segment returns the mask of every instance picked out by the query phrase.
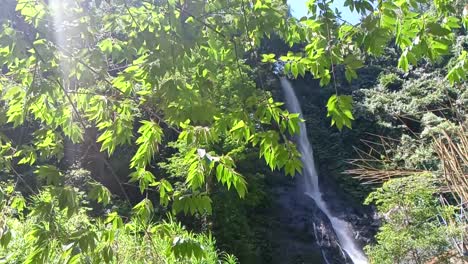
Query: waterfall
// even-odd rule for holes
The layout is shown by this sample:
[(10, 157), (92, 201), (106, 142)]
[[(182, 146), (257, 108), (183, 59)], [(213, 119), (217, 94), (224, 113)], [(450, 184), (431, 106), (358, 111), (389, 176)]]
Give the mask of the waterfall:
[[(314, 162), (312, 146), (311, 145), (308, 138), (305, 122), (300, 123), (300, 133), (297, 139), (298, 148), (301, 154), (301, 159), (304, 167), (303, 172), (305, 183), (305, 194), (314, 200), (316, 204), (320, 209), (329, 219), (341, 246), (355, 264), (367, 264), (368, 262), (364, 254), (354, 239), (350, 224), (332, 215), (325, 202), (322, 197), (322, 194), (320, 190), (318, 178)], [(292, 86), (288, 79), (284, 78), (281, 78), (281, 83), (286, 100), (286, 106), (290, 112), (298, 113), (303, 116), (300, 104), (296, 96)]]

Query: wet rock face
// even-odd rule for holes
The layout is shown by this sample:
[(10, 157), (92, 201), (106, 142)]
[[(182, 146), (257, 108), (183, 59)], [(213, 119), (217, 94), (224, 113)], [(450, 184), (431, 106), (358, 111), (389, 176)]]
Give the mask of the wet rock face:
[[(337, 182), (332, 178), (320, 177), (320, 183), (323, 194), (323, 198), (326, 202), (331, 212), (336, 216), (350, 223), (353, 229), (355, 240), (357, 240), (362, 248), (367, 245), (375, 242), (374, 237), (378, 230), (381, 224), (378, 216), (375, 210), (372, 206), (365, 206), (352, 199), (342, 190), (337, 187)], [(320, 175), (326, 175), (326, 169), (319, 165)]]
[(278, 186), (273, 189), (273, 193), (275, 196), (275, 214), (278, 218), (279, 225), (283, 229), (274, 231), (273, 239), (277, 240), (278, 251), (273, 263), (284, 264), (294, 264), (305, 263), (318, 264), (322, 263), (339, 264), (351, 263), (345, 253), (341, 249), (330, 222), (310, 197), (306, 196), (300, 188), (300, 175), (293, 180), (296, 182), (289, 185)]
[(374, 237), (379, 228), (381, 223), (376, 213), (363, 213), (359, 214), (351, 214), (346, 217), (347, 221), (351, 223), (354, 229), (355, 239), (360, 242), (361, 246), (363, 247), (370, 244), (375, 242)]

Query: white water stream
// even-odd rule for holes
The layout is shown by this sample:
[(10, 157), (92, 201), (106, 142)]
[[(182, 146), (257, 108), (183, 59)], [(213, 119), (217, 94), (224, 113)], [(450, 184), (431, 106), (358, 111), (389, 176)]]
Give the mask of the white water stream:
[[(303, 174), (305, 181), (305, 186), (306, 194), (314, 200), (316, 204), (329, 219), (341, 246), (355, 264), (367, 264), (368, 260), (361, 249), (356, 243), (353, 237), (353, 233), (350, 224), (332, 215), (325, 202), (322, 198), (322, 194), (320, 190), (317, 173), (315, 167), (312, 147), (308, 138), (305, 122), (300, 123), (300, 133), (297, 139), (298, 148), (302, 156), (301, 158), (304, 167)], [(296, 96), (293, 87), (287, 78), (281, 78), (281, 83), (286, 100), (286, 106), (290, 112), (299, 113), (303, 116), (300, 104)]]

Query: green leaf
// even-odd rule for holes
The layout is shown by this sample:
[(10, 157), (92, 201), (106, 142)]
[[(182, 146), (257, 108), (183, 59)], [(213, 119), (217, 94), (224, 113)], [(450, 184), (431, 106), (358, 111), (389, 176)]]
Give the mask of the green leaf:
[(320, 81), (320, 86), (325, 86), (329, 84), (331, 80), (331, 76), (329, 70), (325, 70), (324, 74), (321, 76)]
[(194, 22), (194, 18), (192, 16), (188, 17), (185, 21), (185, 23), (193, 23)]
[(211, 204), (212, 202), (208, 195), (204, 194), (186, 194), (184, 195), (176, 195), (174, 198), (172, 208), (174, 213), (184, 212), (185, 214), (189, 214), (193, 215), (196, 213), (212, 215), (212, 208)]
[(151, 221), (153, 213), (154, 213), (154, 208), (152, 203), (149, 199), (145, 198), (140, 202), (133, 207), (132, 212), (133, 215), (143, 222), (147, 223)]
[(43, 166), (38, 166), (34, 173), (38, 175), (40, 178), (45, 179), (47, 185), (58, 185), (62, 182), (63, 178), (61, 173), (60, 172), (55, 166), (49, 165), (41, 165)]
[(21, 215), (26, 206), (26, 200), (21, 196), (15, 196), (12, 200), (10, 206), (12, 207), (10, 208), (16, 209)]
[(332, 125), (336, 124), (337, 128), (340, 130), (345, 126), (352, 129), (351, 121), (355, 119), (352, 114), (352, 96), (342, 96), (332, 95), (329, 99), (327, 103), (327, 116), (332, 118)]
[(438, 23), (429, 23), (427, 24), (428, 32), (431, 34), (438, 36), (445, 36), (450, 34), (451, 32), (451, 31), (443, 27)]
[(104, 53), (108, 55), (112, 54), (113, 43), (112, 39), (108, 38), (103, 40), (98, 44), (99, 49)]
[(163, 179), (156, 185), (159, 185), (160, 199), (161, 206), (162, 205), (167, 206), (169, 202), (170, 198), (169, 194), (173, 192), (173, 188), (171, 184), (168, 181)]
[(179, 236), (175, 236), (173, 240), (172, 245), (169, 252), (167, 252), (172, 254), (178, 259), (188, 258), (189, 259), (193, 257), (197, 259), (202, 259), (205, 255), (205, 251), (203, 247), (196, 241), (192, 239)]
[(79, 203), (77, 194), (76, 190), (68, 186), (63, 188), (57, 189), (59, 193), (58, 196), (58, 205), (61, 210), (66, 210), (67, 212), (67, 217), (69, 218), (79, 210)]
[(221, 162), (225, 161), (226, 157), (225, 156), (217, 166), (216, 169), (216, 179), (221, 183), (227, 186), (228, 190), (229, 190), (231, 186), (234, 186), (240, 198), (244, 198), (245, 195), (247, 191), (247, 183), (243, 177), (232, 168), (227, 166)]
[(159, 125), (152, 121), (141, 121), (142, 126), (139, 128), (138, 132), (141, 136), (135, 141), (139, 146), (137, 151), (133, 157), (132, 156), (130, 167), (133, 168), (145, 168), (151, 161), (154, 155), (158, 151), (158, 146), (162, 139), (163, 132)]
[(139, 182), (139, 184), (140, 192), (143, 193), (150, 185), (154, 185), (156, 182), (155, 176), (149, 171), (145, 170), (146, 169), (139, 168), (137, 171), (130, 174), (130, 182)]
[(93, 182), (91, 182), (90, 184), (89, 182), (90, 188), (90, 190), (88, 194), (89, 198), (101, 203), (105, 206), (109, 204), (110, 203), (112, 194), (111, 193), (106, 187), (101, 184)]
[(292, 63), (291, 66), (291, 71), (295, 79), (296, 77), (297, 79), (299, 72), (299, 71), (297, 63)]
[(245, 124), (243, 120), (239, 120), (233, 127), (230, 131), (231, 132), (235, 131), (244, 127), (245, 127)]
[(113, 212), (109, 213), (105, 221), (106, 224), (111, 223), (112, 223), (112, 228), (115, 230), (120, 228), (123, 227), (123, 221), (121, 217), (119, 216), (117, 212)]
[(261, 61), (265, 63), (274, 63), (275, 61), (275, 56), (277, 55), (273, 54), (262, 54), (262, 59)]
[(0, 226), (0, 246), (1, 246), (6, 249), (8, 246), (8, 245), (12, 239), (12, 234), (10, 230), (6, 224), (2, 226)]
[(409, 69), (408, 57), (407, 56), (408, 52), (406, 50), (400, 57), (398, 63), (398, 67), (404, 71), (407, 72)]

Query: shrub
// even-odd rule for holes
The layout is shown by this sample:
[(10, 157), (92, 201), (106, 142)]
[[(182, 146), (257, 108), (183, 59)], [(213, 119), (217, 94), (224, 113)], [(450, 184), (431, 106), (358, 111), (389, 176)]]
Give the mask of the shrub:
[(450, 249), (449, 237), (461, 231), (458, 227), (450, 227), (443, 224), (443, 221), (454, 216), (454, 207), (442, 206), (434, 196), (437, 191), (434, 179), (430, 176), (423, 174), (388, 181), (380, 188), (370, 194), (366, 200), (367, 204), (374, 202), (384, 222), (376, 236), (377, 244), (367, 246), (365, 249), (372, 263), (386, 264), (405, 263), (425, 263), (436, 256), (440, 256)]
[(391, 91), (397, 91), (401, 89), (403, 84), (403, 81), (397, 74), (393, 73), (390, 73), (386, 74), (381, 74), (379, 78), (379, 82), (382, 87)]

